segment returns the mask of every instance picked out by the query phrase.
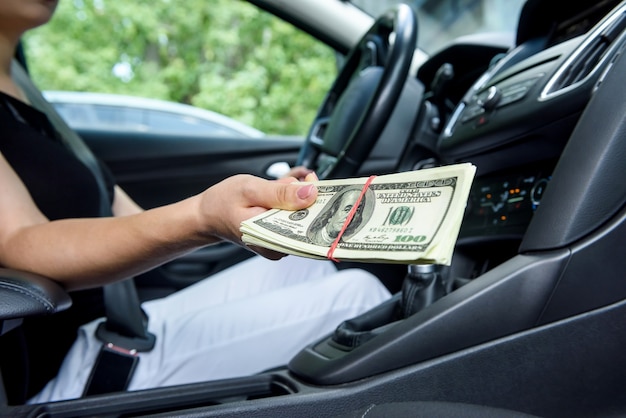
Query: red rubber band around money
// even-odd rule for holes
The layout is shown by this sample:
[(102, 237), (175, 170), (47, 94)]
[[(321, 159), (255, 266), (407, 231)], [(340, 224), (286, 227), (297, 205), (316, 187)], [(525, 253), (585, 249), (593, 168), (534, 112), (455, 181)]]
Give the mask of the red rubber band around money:
[(340, 262), (333, 257), (334, 252), (337, 247), (342, 236), (352, 220), (367, 190), (372, 182), (376, 176), (372, 174), (365, 183), (358, 198), (348, 214), (348, 215), (338, 235), (332, 244), (327, 253), (327, 258), (333, 261)]

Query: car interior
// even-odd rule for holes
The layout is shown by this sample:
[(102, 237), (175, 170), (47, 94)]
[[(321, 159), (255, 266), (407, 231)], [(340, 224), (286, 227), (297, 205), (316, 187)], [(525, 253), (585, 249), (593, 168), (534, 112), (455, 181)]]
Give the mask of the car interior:
[[(526, 1), (520, 15), (513, 48), (495, 42), (459, 40), (430, 57), (415, 70), (413, 66), (419, 23), (413, 8), (402, 4), (381, 15), (349, 53), (338, 76), (321, 106), (304, 142), (286, 138), (245, 150), (252, 139), (239, 139), (235, 158), (260, 168), (280, 160), (312, 167), (324, 179), (414, 170), (469, 161), (478, 167), (451, 265), (368, 265), (395, 294), (390, 300), (360, 316), (340, 323), (332, 334), (304, 348), (283, 367), (252, 376), (131, 392), (105, 391), (74, 400), (28, 405), (16, 395), (24, 381), (10, 369), (12, 346), (25, 318), (60, 314), (71, 306), (73, 297), (48, 278), (9, 269), (0, 269), (0, 330), (1, 414), (14, 417), (265, 416), (528, 416), (609, 417), (626, 414), (626, 320), (626, 179), (624, 171), (626, 155), (626, 2), (616, 0)], [(176, 146), (164, 140), (147, 149), (139, 137), (122, 140), (86, 130), (79, 133), (93, 152), (109, 166), (125, 189), (147, 208), (178, 197), (153, 192), (172, 184), (181, 196), (206, 187), (201, 178), (223, 179), (239, 166), (218, 163), (228, 149), (213, 145), (210, 151), (194, 138), (180, 138)], [(160, 296), (252, 255), (238, 247), (222, 244), (199, 251), (156, 271), (109, 288), (103, 338), (123, 344), (149, 340), (138, 301)], [(188, 183), (173, 167), (181, 164), (198, 176)], [(171, 161), (158, 159), (160, 151), (174, 153)], [(258, 6), (272, 9), (265, 1), (254, 1)]]

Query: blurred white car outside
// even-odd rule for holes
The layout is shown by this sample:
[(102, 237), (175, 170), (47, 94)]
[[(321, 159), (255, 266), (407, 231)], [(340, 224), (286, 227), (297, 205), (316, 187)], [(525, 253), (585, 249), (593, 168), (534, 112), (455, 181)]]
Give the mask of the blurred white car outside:
[(218, 113), (192, 106), (168, 101), (131, 96), (112, 94), (85, 92), (55, 91), (43, 91), (44, 96), (55, 108), (73, 129), (108, 130), (171, 134), (199, 135), (217, 137), (256, 138), (265, 137), (264, 133), (250, 126)]

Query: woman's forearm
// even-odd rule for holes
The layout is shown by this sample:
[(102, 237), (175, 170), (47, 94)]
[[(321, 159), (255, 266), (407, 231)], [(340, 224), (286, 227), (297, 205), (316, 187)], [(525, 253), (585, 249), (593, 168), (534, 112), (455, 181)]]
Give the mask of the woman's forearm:
[[(200, 194), (173, 204), (129, 215), (106, 218), (73, 219), (49, 221), (38, 211), (17, 179), (11, 182), (8, 170), (5, 177), (0, 179), (0, 189), (4, 186), (12, 199), (0, 201), (0, 212), (7, 215), (0, 218), (0, 262), (2, 266), (38, 273), (58, 281), (69, 289), (92, 287), (135, 275), (164, 263), (192, 250), (224, 240), (242, 244), (239, 228), (242, 221), (272, 208), (295, 210), (310, 206), (316, 200), (317, 190), (312, 184), (295, 184), (293, 179), (270, 181), (247, 175), (233, 176), (211, 187)], [(276, 259), (285, 255), (257, 247), (256, 252), (268, 258)]]
[(69, 289), (97, 286), (141, 273), (192, 250), (220, 240), (206, 233), (200, 234), (203, 229), (198, 218), (198, 196), (177, 203), (147, 211), (140, 214), (109, 218), (59, 220), (26, 226), (17, 231), (6, 241), (0, 257), (4, 266), (45, 275), (58, 281)]

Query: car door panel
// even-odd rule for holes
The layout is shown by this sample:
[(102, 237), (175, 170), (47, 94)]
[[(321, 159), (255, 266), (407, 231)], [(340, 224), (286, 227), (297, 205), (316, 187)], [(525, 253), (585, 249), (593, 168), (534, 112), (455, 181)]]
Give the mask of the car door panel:
[[(142, 207), (149, 208), (174, 202), (196, 194), (227, 177), (235, 174), (246, 173), (267, 178), (266, 171), (274, 163), (285, 162), (291, 165), (296, 161), (302, 139), (297, 137), (230, 138), (212, 138), (184, 135), (179, 136), (144, 133), (117, 133), (113, 131), (99, 131), (80, 130), (80, 134), (93, 151), (110, 169), (119, 185)], [(161, 296), (172, 290), (182, 288), (250, 256), (251, 252), (233, 244), (223, 243), (198, 250), (165, 265), (154, 272), (138, 279), (140, 295), (145, 299)]]
[(229, 176), (240, 173), (248, 173), (267, 178), (265, 172), (273, 163), (282, 162), (293, 164), (297, 157), (302, 139), (295, 137), (241, 138), (207, 138), (195, 136), (175, 136), (138, 133), (92, 132), (81, 130), (80, 134), (98, 157), (105, 163), (115, 176), (116, 180), (142, 207), (147, 208), (174, 202), (197, 193)]

